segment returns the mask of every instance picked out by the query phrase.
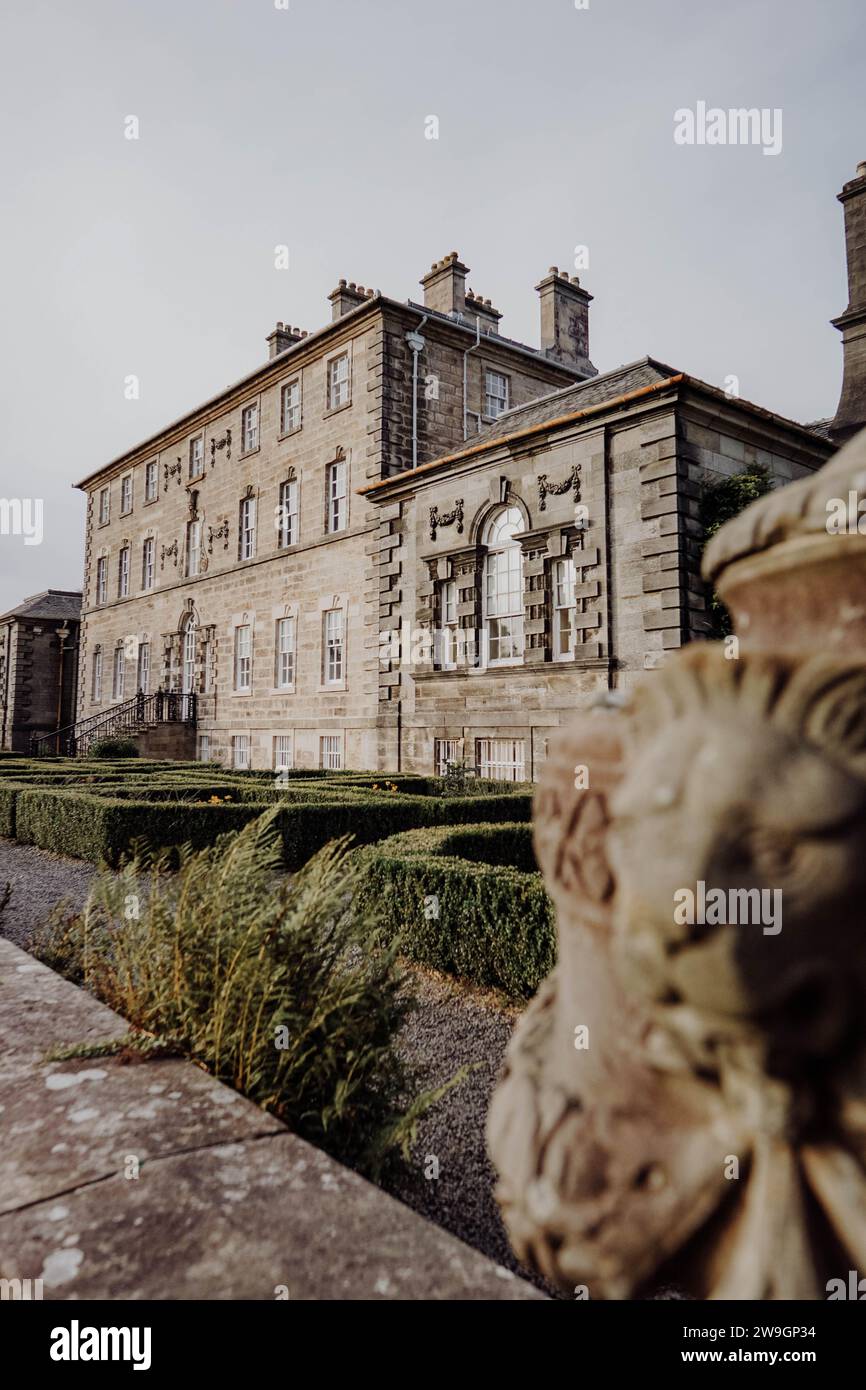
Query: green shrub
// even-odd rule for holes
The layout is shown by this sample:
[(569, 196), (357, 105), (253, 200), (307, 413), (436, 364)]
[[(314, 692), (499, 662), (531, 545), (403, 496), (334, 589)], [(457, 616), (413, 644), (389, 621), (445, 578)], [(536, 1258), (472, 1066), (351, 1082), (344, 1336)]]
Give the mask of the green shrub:
[(19, 791), (15, 807), (17, 839), (57, 853), (115, 865), (140, 841), (157, 851), (187, 844), (197, 850), (213, 844), (220, 834), (240, 829), (261, 812), (261, 807), (234, 804), (202, 805), (124, 800), (69, 790), (26, 790)]
[(332, 800), (321, 803), (291, 804), (281, 807), (278, 823), (283, 834), (284, 860), (288, 869), (297, 868), (330, 839), (351, 833), (357, 844), (366, 844), (415, 827), (487, 821), (528, 820), (531, 814), (532, 797), (524, 793), (512, 793), (506, 796), (448, 798), (401, 796)]
[(484, 986), (496, 986), (515, 998), (525, 999), (534, 993), (555, 964), (555, 913), (534, 864), (530, 827), (523, 823), (415, 830), (388, 838), (369, 848), (355, 851), (364, 869), (358, 907), (363, 911), (378, 903), (382, 922), (409, 958)]
[(139, 752), (138, 746), (134, 739), (117, 736), (104, 736), (91, 744), (88, 750), (88, 757), (96, 760), (139, 757)]
[[(231, 838), (197, 854), (184, 850), (178, 874), (166, 875), (166, 861), (129, 863), (118, 876), (101, 873), (81, 917), (60, 921), (35, 943), (38, 955), (65, 961), (101, 999), (126, 1018), (147, 1045), (181, 1052), (288, 1123), (297, 1132), (347, 1161), (373, 1169), (399, 1145), (407, 1150), (419, 1115), (444, 1090), (408, 1101), (416, 1082), (395, 1044), (413, 1004), (396, 964), (397, 942), (385, 942), (372, 916), (358, 913), (355, 902), (361, 866), (339, 844), (326, 846), (291, 883), (279, 876), (280, 846), (272, 810)], [(138, 904), (138, 916), (127, 911), (131, 900)]]
[(17, 796), (21, 786), (10, 781), (0, 782), (0, 836), (14, 838), (16, 833), (16, 819), (15, 812)]

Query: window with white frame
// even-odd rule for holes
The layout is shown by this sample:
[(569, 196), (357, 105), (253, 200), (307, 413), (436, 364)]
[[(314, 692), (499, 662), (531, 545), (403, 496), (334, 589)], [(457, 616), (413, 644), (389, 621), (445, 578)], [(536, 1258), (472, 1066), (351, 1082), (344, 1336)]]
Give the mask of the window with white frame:
[(190, 613), (186, 619), (182, 631), (183, 638), (182, 651), (182, 682), (181, 689), (185, 695), (195, 691), (196, 662), (197, 626), (194, 615)]
[(489, 418), (496, 418), (509, 408), (509, 378), (502, 373), (488, 369), (485, 373), (485, 415)]
[(347, 490), (348, 468), (346, 460), (336, 460), (327, 466), (326, 477), (327, 512), (326, 528), (329, 533), (337, 532), (347, 527), (348, 513), (348, 501)]
[(155, 538), (148, 537), (143, 540), (142, 555), (142, 590), (149, 590), (153, 588), (155, 575)]
[(435, 739), (434, 744), (434, 766), (436, 774), (440, 776), (445, 776), (448, 770), (448, 764), (460, 763), (459, 739)]
[(199, 574), (201, 549), (201, 521), (193, 520), (187, 523), (186, 550), (186, 577), (194, 577)]
[(106, 602), (107, 594), (107, 561), (106, 557), (101, 557), (97, 559), (96, 575), (96, 604), (102, 604)]
[(130, 551), (128, 546), (124, 546), (119, 550), (118, 563), (118, 598), (128, 597), (129, 591), (130, 559)]
[(575, 646), (575, 618), (576, 614), (575, 591), (575, 569), (573, 559), (569, 557), (558, 559), (554, 562), (552, 579), (553, 625), (553, 652), (555, 660), (573, 659)]
[(149, 642), (143, 642), (139, 644), (137, 663), (137, 691), (145, 695), (149, 694), (150, 646)]
[(295, 678), (295, 618), (290, 616), (277, 619), (275, 649), (276, 653), (275, 672), (275, 684), (277, 688), (284, 689), (292, 686)]
[(513, 506), (501, 507), (490, 519), (483, 532), (483, 542), (487, 548), (484, 570), (483, 614), (487, 664), (491, 665), (520, 663), (524, 649), (524, 608), (522, 551), (517, 537), (524, 529), (520, 510)]
[(211, 739), (210, 734), (204, 733), (199, 735), (198, 750), (198, 760), (204, 762), (210, 761), (211, 755)]
[(293, 734), (281, 734), (273, 736), (273, 767), (276, 772), (290, 770), (293, 766)]
[(342, 735), (321, 735), (319, 740), (320, 748), (320, 757), (319, 764), (321, 769), (330, 770), (341, 770), (343, 765)]
[(127, 474), (121, 478), (120, 506), (121, 514), (126, 514), (132, 512), (133, 502), (133, 479), (132, 474)]
[(203, 435), (199, 435), (190, 440), (189, 451), (189, 479), (200, 477), (204, 470), (204, 440)]
[(476, 743), (476, 758), (479, 776), (495, 780), (514, 781), (525, 781), (525, 746), (523, 740), (513, 739), (478, 739)]
[(91, 695), (93, 703), (101, 703), (102, 695), (103, 659), (101, 646), (97, 646), (94, 651), (93, 658)]
[(248, 770), (250, 766), (250, 737), (247, 733), (233, 736), (232, 740), (233, 768), (240, 770)]
[(323, 683), (327, 685), (342, 683), (344, 667), (344, 647), (343, 610), (338, 608), (326, 610), (323, 615)]
[(256, 497), (245, 497), (240, 504), (239, 537), (239, 559), (246, 560), (253, 558), (255, 554), (256, 540)]
[(125, 673), (125, 657), (123, 645), (115, 647), (113, 662), (112, 697), (114, 701), (122, 701), (124, 697)]
[(252, 635), (251, 625), (241, 625), (235, 628), (235, 678), (234, 687), (236, 691), (249, 691), (251, 687)]
[(247, 452), (257, 448), (259, 441), (259, 408), (257, 402), (253, 402), (242, 410), (242, 451)]
[(108, 522), (110, 518), (110, 491), (109, 487), (105, 487), (100, 490), (99, 497), (99, 508), (98, 515), (100, 524), (104, 524)]
[(156, 499), (158, 491), (158, 463), (155, 459), (147, 463), (145, 467), (145, 501), (150, 502)]
[(349, 401), (349, 361), (348, 352), (329, 361), (327, 370), (328, 376), (328, 409), (335, 409)]
[(282, 548), (299, 543), (298, 486), (297, 480), (291, 479), (283, 482), (280, 487), (278, 521), (279, 545)]
[(296, 379), (283, 385), (281, 392), (281, 432), (285, 433), (296, 430), (301, 426), (301, 392), (300, 379)]
[(440, 589), (440, 620), (439, 663), (440, 669), (454, 669), (457, 664), (458, 643), (457, 582), (453, 579), (442, 582)]

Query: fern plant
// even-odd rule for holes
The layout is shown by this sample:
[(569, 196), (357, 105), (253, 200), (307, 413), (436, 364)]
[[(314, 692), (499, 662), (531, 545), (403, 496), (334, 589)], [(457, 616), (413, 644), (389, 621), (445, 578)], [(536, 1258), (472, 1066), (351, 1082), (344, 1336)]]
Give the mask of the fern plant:
[[(181, 849), (179, 870), (169, 873), (166, 857), (149, 857), (141, 851), (117, 873), (100, 872), (81, 915), (60, 917), (34, 946), (41, 958), (75, 976), (131, 1023), (132, 1035), (155, 1039), (161, 1049), (184, 1054), (288, 1123), (298, 1133), (357, 1166), (375, 1173), (398, 1149), (407, 1154), (419, 1117), (449, 1086), (411, 1098), (416, 1080), (397, 1047), (397, 1037), (414, 1003), (397, 960), (398, 942), (384, 940), (374, 919), (354, 911), (361, 868), (344, 839), (327, 845), (290, 881), (282, 874), (276, 807), (238, 832), (199, 852)], [(130, 1036), (117, 1045), (130, 1048)]]

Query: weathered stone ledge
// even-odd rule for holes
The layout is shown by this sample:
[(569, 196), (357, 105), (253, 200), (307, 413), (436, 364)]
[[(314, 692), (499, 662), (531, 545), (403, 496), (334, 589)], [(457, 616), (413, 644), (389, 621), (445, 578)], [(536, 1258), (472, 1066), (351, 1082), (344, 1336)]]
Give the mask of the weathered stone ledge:
[(118, 1015), (4, 939), (0, 941), (0, 1278), (42, 1279), (45, 1299), (436, 1299), (537, 1299), (543, 1295), (288, 1131), (283, 1125), (191, 1063), (175, 1059), (127, 1064), (117, 1057), (45, 1062), (50, 1048), (120, 1036), (128, 1027)]

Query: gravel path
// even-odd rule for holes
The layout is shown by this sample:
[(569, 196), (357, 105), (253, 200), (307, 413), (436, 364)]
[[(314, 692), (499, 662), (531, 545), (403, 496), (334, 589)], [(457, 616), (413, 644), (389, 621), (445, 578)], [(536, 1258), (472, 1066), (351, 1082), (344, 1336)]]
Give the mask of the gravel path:
[(512, 1010), (506, 1010), (496, 996), (470, 988), (447, 977), (410, 966), (419, 1006), (400, 1038), (407, 1059), (419, 1067), (424, 1087), (434, 1088), (451, 1078), (463, 1064), (471, 1068), (468, 1078), (453, 1089), (421, 1121), (410, 1168), (385, 1184), (401, 1200), (506, 1267), (519, 1271), (505, 1234), (493, 1196), (494, 1174), (486, 1154), (485, 1129), (487, 1110), (516, 1015)]
[[(501, 1264), (525, 1275), (511, 1252), (493, 1196), (494, 1176), (485, 1150), (485, 1120), (490, 1097), (516, 1016), (496, 995), (471, 988), (448, 977), (411, 966), (414, 988), (419, 1004), (400, 1040), (408, 1060), (418, 1066), (424, 1088), (434, 1088), (449, 1079), (466, 1063), (472, 1068), (467, 1079), (448, 1093), (421, 1122), (410, 1166), (383, 1184), (399, 1199)], [(44, 923), (57, 903), (65, 899), (73, 909), (83, 906), (95, 871), (94, 865), (0, 838), (0, 893), (8, 880), (13, 894), (0, 920), (0, 933), (24, 946), (31, 932)]]
[(65, 898), (74, 910), (83, 906), (96, 870), (92, 863), (62, 856), (0, 837), (0, 893), (7, 882), (11, 885), (12, 895), (0, 920), (0, 934), (23, 946), (31, 932), (45, 923), (56, 904)]

